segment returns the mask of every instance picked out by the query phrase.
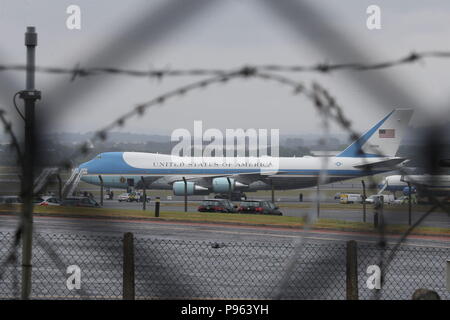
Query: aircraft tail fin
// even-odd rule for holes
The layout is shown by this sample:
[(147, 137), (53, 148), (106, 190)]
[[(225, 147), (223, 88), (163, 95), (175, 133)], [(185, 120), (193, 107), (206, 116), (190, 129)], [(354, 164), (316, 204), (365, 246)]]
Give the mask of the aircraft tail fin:
[(336, 157), (376, 157), (385, 156), (394, 157), (398, 150), (401, 141), (405, 133), (413, 113), (413, 109), (395, 109), (359, 138), (338, 155)]

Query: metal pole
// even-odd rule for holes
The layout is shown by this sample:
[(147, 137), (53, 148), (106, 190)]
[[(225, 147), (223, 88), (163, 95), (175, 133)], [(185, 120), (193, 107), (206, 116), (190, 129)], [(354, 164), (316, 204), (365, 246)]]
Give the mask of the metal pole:
[(155, 200), (155, 217), (159, 217), (160, 209), (160, 197), (156, 197)]
[(187, 181), (185, 177), (183, 177), (184, 185), (184, 212), (187, 212), (187, 200), (188, 202), (187, 195)]
[(317, 213), (317, 218), (321, 217), (320, 216), (320, 190), (319, 183), (316, 188), (317, 188), (316, 197)]
[(380, 218), (379, 225), (382, 227), (380, 228), (384, 228), (384, 198), (385, 197), (381, 196), (381, 204), (380, 213), (379, 220)]
[(58, 174), (57, 173), (58, 184), (58, 188), (59, 200), (62, 201), (62, 180), (60, 175)]
[(97, 176), (99, 177), (100, 183), (100, 205), (103, 206), (104, 192), (104, 183), (101, 175)]
[(22, 218), (23, 222), (22, 241), (22, 276), (21, 299), (29, 299), (31, 291), (32, 257), (33, 211), (33, 203), (32, 205), (34, 179), (33, 175), (34, 165), (34, 140), (35, 134), (34, 130), (35, 104), (36, 100), (40, 99), (40, 92), (35, 90), (35, 80), (34, 76), (35, 68), (35, 48), (37, 45), (37, 34), (34, 27), (27, 27), (27, 31), (25, 34), (25, 45), (27, 48), (27, 61), (26, 84), (26, 90), (21, 92), (20, 97), (24, 100), (25, 108), (25, 142), (23, 175), (22, 188), (23, 201)]
[(379, 218), (379, 214), (377, 210), (375, 210), (374, 214), (373, 218), (374, 216), (374, 228), (377, 229), (378, 227)]
[(358, 300), (358, 283), (357, 260), (357, 245), (356, 241), (352, 240), (347, 242), (346, 277), (346, 300)]
[(231, 181), (229, 177), (227, 177), (228, 185), (229, 186), (228, 189), (228, 193), (229, 201), (232, 201), (232, 185)]
[(127, 232), (129, 233), (125, 233), (123, 241), (123, 300), (135, 300), (135, 276), (134, 253), (134, 244), (133, 233)]
[(366, 222), (366, 192), (365, 181), (363, 180), (361, 180), (363, 188), (363, 222)]
[(143, 209), (145, 212), (146, 208), (146, 204), (147, 200), (146, 189), (145, 181), (143, 176), (141, 176), (141, 180), (143, 185)]
[(270, 179), (271, 185), (271, 193), (272, 203), (275, 203), (275, 192), (274, 188), (273, 181), (274, 180)]
[(412, 221), (412, 206), (411, 197), (412, 199), (411, 190), (411, 184), (410, 182), (407, 183), (408, 185), (409, 194), (408, 199), (408, 223), (411, 227)]
[(447, 260), (446, 265), (446, 285), (447, 291), (449, 291), (450, 293), (450, 260)]

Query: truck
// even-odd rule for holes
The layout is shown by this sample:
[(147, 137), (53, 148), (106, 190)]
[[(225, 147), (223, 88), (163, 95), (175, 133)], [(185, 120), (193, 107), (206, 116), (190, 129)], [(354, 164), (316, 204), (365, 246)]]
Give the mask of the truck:
[(341, 194), (340, 198), (340, 202), (341, 204), (358, 203), (362, 203), (362, 198), (361, 194)]

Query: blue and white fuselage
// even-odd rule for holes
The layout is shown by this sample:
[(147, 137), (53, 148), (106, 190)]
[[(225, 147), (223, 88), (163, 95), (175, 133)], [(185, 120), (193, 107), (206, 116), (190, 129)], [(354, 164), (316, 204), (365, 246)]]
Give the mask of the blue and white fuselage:
[(280, 190), (304, 188), (317, 185), (321, 171), (327, 182), (333, 182), (386, 172), (393, 170), (406, 159), (394, 157), (412, 114), (412, 110), (398, 109), (393, 111), (342, 152), (334, 157), (276, 157), (252, 158), (182, 157), (161, 154), (133, 152), (108, 152), (100, 154), (93, 159), (78, 166), (85, 172), (81, 179), (88, 183), (99, 185), (101, 176), (104, 186), (112, 188), (126, 188), (132, 187), (151, 189), (172, 189), (176, 195), (183, 193), (188, 183), (188, 194), (207, 194), (211, 192), (225, 192), (230, 189), (248, 191), (266, 190), (273, 188)]
[[(264, 185), (258, 182), (270, 179), (277, 189), (294, 189), (316, 185), (322, 168), (322, 161), (317, 157), (306, 157), (294, 158), (288, 157), (272, 158), (265, 158), (262, 163), (270, 163), (262, 169), (258, 158), (233, 158), (232, 162), (226, 162), (219, 161), (215, 158), (183, 158), (175, 159), (170, 155), (130, 152), (110, 152), (101, 154), (92, 160), (83, 164), (79, 168), (88, 170), (81, 180), (89, 183), (99, 185), (100, 181), (98, 175), (102, 176), (105, 186), (116, 188), (127, 188), (132, 179), (135, 186), (143, 179), (149, 182), (145, 187), (157, 189), (171, 189), (173, 178), (177, 181), (184, 177), (189, 180), (196, 178), (233, 177), (239, 176), (242, 181), (258, 177), (259, 179), (249, 184), (247, 190), (271, 189), (271, 184)], [(328, 163), (323, 173), (329, 182), (339, 181), (392, 170), (392, 165), (373, 169), (362, 169), (357, 167), (395, 159), (383, 157), (371, 158), (329, 157), (324, 160)], [(278, 169), (269, 166), (274, 162), (280, 163)], [(396, 165), (405, 159), (397, 158)]]

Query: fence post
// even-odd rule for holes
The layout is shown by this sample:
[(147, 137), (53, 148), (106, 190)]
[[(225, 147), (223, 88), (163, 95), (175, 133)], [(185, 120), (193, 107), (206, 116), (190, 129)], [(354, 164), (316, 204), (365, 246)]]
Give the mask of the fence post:
[(270, 179), (271, 191), (271, 199), (272, 203), (276, 204), (275, 203), (275, 191), (273, 183), (273, 181), (274, 180)]
[(347, 242), (346, 266), (346, 300), (358, 300), (358, 283), (357, 260), (357, 245), (356, 241), (352, 240)]
[(100, 183), (100, 204), (103, 208), (104, 202), (103, 204), (104, 198), (104, 184), (103, 179), (101, 175), (97, 176), (99, 177)]
[(361, 181), (363, 188), (363, 222), (366, 222), (366, 192), (365, 182), (366, 181), (362, 180)]
[(231, 181), (229, 177), (227, 177), (228, 185), (228, 195), (229, 201), (232, 201), (232, 185)]
[(128, 232), (124, 234), (123, 245), (123, 300), (135, 300), (135, 277), (134, 270), (135, 272), (134, 259), (134, 248), (133, 233)]
[(33, 191), (34, 177), (33, 172), (35, 164), (34, 160), (35, 152), (35, 104), (37, 100), (41, 98), (41, 92), (35, 89), (35, 51), (37, 44), (37, 35), (35, 27), (28, 27), (25, 36), (25, 44), (27, 51), (26, 90), (20, 92), (20, 97), (24, 100), (25, 140), (24, 161), (22, 170), (23, 172), (21, 191), (23, 197), (22, 216), (22, 222), (23, 226), (22, 233), (22, 271), (21, 298), (25, 300), (29, 299), (31, 291), (32, 261), (33, 214)]
[(141, 176), (141, 181), (143, 185), (143, 209), (145, 212), (146, 208), (147, 196), (146, 191), (146, 187), (145, 180), (143, 176)]
[(411, 199), (412, 195), (411, 191), (411, 184), (412, 183), (408, 182), (408, 193), (409, 191), (408, 200), (408, 225), (411, 226), (412, 222), (412, 204)]
[(184, 212), (187, 212), (187, 204), (188, 200), (187, 195), (187, 181), (185, 177), (182, 177), (184, 182)]
[(156, 197), (155, 200), (155, 217), (159, 217), (160, 207), (160, 197)]
[(317, 217), (319, 220), (320, 216), (320, 189), (319, 182), (316, 187), (316, 203)]
[(447, 289), (450, 293), (450, 260), (447, 260), (446, 267), (446, 281)]
[(62, 182), (60, 174), (56, 174), (58, 175), (56, 176), (58, 181), (58, 193), (59, 199), (62, 203), (63, 198), (62, 200)]

